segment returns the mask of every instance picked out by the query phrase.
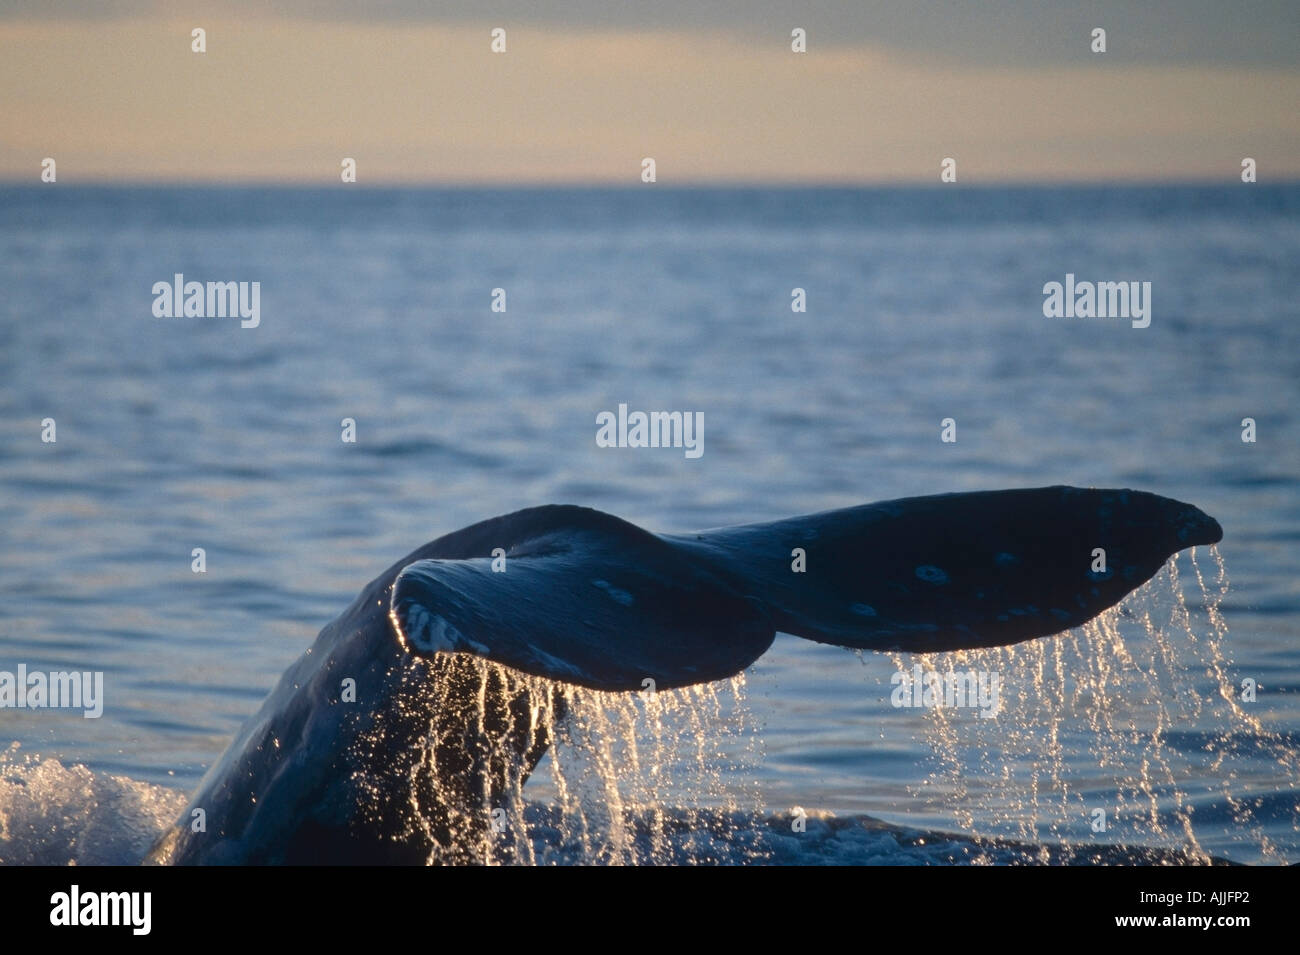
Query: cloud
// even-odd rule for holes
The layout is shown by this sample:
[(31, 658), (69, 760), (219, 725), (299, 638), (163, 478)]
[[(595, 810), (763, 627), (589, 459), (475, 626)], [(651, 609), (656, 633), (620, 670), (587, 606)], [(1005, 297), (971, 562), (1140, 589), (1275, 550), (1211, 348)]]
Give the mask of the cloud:
[[(1074, 0), (707, 0), (452, 0), (278, 0), (270, 9), (281, 18), (371, 24), (398, 23), (519, 25), (566, 31), (719, 31), (760, 42), (784, 44), (793, 26), (806, 28), (812, 45), (836, 46), (870, 44), (928, 61), (1017, 66), (1066, 65), (1087, 60), (1089, 31), (1098, 26), (1108, 30), (1108, 62), (1140, 64), (1234, 64), (1294, 70), (1300, 65), (1300, 4), (1293, 0), (1099, 0), (1083, 5)], [(0, 18), (38, 19), (189, 18), (197, 22), (234, 17), (266, 17), (269, 6), (261, 0), (208, 0), (190, 3), (153, 0), (8, 0), (0, 9)]]
[(508, 54), (491, 54), (487, 30), (477, 25), (206, 20), (209, 52), (191, 54), (188, 21), (0, 22), (0, 176), (33, 179), (43, 156), (57, 157), (60, 182), (257, 180), (325, 185), (338, 182), (341, 158), (357, 158), (360, 183), (435, 182), (638, 184), (642, 157), (655, 157), (660, 182), (937, 182), (941, 158), (956, 157), (963, 183), (1039, 180), (1236, 178), (1242, 156), (1252, 156), (1271, 179), (1300, 173), (1300, 73), (1246, 68), (1105, 64), (1034, 66), (928, 64), (876, 45), (841, 46), (796, 56), (787, 46), (762, 47), (751, 38), (707, 31), (573, 31), (511, 27)]

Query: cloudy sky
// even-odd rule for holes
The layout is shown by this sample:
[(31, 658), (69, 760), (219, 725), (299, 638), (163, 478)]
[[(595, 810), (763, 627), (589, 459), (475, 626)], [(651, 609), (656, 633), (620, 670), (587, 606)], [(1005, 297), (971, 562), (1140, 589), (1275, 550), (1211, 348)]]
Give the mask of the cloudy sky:
[[(659, 182), (937, 182), (942, 158), (954, 157), (961, 182), (1236, 179), (1243, 156), (1257, 159), (1261, 181), (1300, 177), (1300, 2), (989, 0), (856, 0), (711, 0), (422, 0), (210, 0), (203, 2), (0, 0), (0, 178), (36, 181), (43, 157), (55, 157), (60, 181), (263, 181), (308, 184), (337, 183), (342, 157), (355, 157), (361, 183), (638, 183), (642, 157), (655, 157)], [(207, 53), (191, 53), (191, 29), (206, 29)], [(808, 52), (791, 53), (791, 30), (806, 29)], [(1091, 52), (1093, 27), (1106, 28), (1107, 53)], [(493, 27), (506, 30), (507, 53), (490, 51)]]

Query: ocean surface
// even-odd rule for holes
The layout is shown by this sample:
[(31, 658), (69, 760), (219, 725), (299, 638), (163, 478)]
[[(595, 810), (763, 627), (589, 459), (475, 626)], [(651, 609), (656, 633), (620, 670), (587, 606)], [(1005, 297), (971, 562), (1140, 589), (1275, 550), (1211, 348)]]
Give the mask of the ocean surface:
[[(0, 708), (0, 861), (135, 862), (288, 665), (372, 577), (423, 542), (484, 518), (549, 501), (591, 505), (657, 531), (690, 531), (919, 494), (1054, 484), (1140, 488), (1197, 504), (1225, 527), (1217, 553), (1198, 548), (1089, 630), (1000, 651), (928, 659), (852, 653), (785, 636), (739, 680), (668, 699), (670, 730), (642, 705), (589, 716), (615, 746), (637, 738), (656, 783), (583, 781), (581, 752), (546, 758), (529, 788), (536, 861), (1089, 861), (1088, 845), (1174, 850), (1250, 863), (1300, 861), (1300, 186), (840, 189), (433, 190), (0, 187), (0, 669), (103, 671), (104, 713)], [(997, 671), (1005, 684), (1000, 714), (891, 706), (891, 676), (915, 664)], [(703, 451), (597, 447), (596, 416), (619, 408), (703, 413)], [(1043, 285), (1075, 280), (1151, 282), (1150, 327), (1121, 319), (1044, 317)], [(153, 285), (184, 280), (260, 282), (260, 325), (229, 318), (155, 318)], [(573, 785), (595, 787), (579, 843), (562, 837)], [(643, 840), (605, 833), (598, 817), (627, 810)], [(933, 832), (951, 833), (957, 850), (935, 850)], [(204, 548), (207, 572), (192, 572), (193, 549)], [(956, 442), (941, 441), (943, 419), (955, 419)], [(792, 289), (805, 290), (806, 312), (792, 311)], [(1256, 441), (1242, 442), (1243, 418), (1255, 420)], [(355, 443), (341, 440), (344, 418), (355, 419)], [(1021, 847), (980, 854), (989, 839)]]

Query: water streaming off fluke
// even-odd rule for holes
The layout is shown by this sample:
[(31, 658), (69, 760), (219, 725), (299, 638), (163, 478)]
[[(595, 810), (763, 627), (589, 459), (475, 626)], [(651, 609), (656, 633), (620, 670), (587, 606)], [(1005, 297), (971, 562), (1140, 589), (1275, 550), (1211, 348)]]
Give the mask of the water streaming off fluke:
[[(519, 695), (503, 738), (543, 738), (553, 741), (537, 773), (546, 777), (554, 797), (549, 806), (536, 805), (538, 781), (527, 784), (530, 767), (508, 746), (486, 740), (494, 734), (481, 734), (475, 744), (475, 758), (497, 768), (503, 785), (484, 784), (469, 802), (473, 810), (447, 809), (424, 794), (461, 785), (465, 767), (456, 761), (465, 744), (460, 721), (440, 719), (454, 703), (417, 679), (404, 697), (414, 714), (401, 706), (390, 719), (427, 718), (429, 729), (406, 769), (407, 831), (446, 845), (445, 832), (474, 833), (471, 847), (432, 853), (428, 862), (638, 864), (733, 861), (762, 854), (751, 822), (760, 814), (756, 795), (726, 780), (746, 779), (757, 743), (743, 701), (744, 675), (720, 682), (655, 692), (611, 693), (570, 686), (511, 671), (489, 661), (467, 656), (453, 658), (467, 678), (478, 681), (480, 706), (503, 684)], [(394, 794), (379, 780), (356, 780), (376, 802), (376, 810)], [(373, 732), (385, 733), (388, 720), (380, 720)], [(726, 858), (709, 847), (724, 845)]]
[[(1001, 676), (1002, 708), (996, 719), (980, 719), (973, 711), (934, 707), (924, 711), (925, 729), (917, 735), (929, 743), (936, 764), (928, 780), (914, 789), (933, 802), (939, 792), (963, 830), (982, 836), (1067, 846), (1120, 845), (1182, 850), (1201, 861), (1210, 860), (1198, 837), (1214, 828), (1245, 829), (1262, 862), (1285, 862), (1254, 819), (1253, 807), (1266, 793), (1243, 794), (1237, 781), (1239, 760), (1266, 758), (1275, 764), (1279, 786), (1300, 776), (1300, 760), (1284, 738), (1265, 729), (1240, 698), (1242, 687), (1228, 657), (1226, 625), (1219, 608), (1228, 590), (1226, 567), (1213, 546), (1214, 578), (1207, 583), (1194, 553), (1176, 555), (1148, 585), (1082, 628), (1058, 637), (1007, 647), (924, 657), (926, 670), (987, 671)], [(1187, 779), (1217, 778), (1218, 785), (1189, 785)], [(911, 658), (896, 658), (899, 667), (910, 666)], [(1179, 567), (1191, 566), (1190, 579)]]

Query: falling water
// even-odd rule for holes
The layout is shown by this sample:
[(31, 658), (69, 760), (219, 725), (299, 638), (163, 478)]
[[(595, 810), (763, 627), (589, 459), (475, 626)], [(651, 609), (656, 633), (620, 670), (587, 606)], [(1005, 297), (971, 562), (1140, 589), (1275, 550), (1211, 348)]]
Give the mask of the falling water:
[[(735, 778), (752, 778), (757, 743), (743, 699), (744, 675), (719, 683), (640, 693), (599, 692), (526, 675), (476, 657), (446, 658), (444, 678), (430, 683), (427, 673), (410, 674), (412, 692), (401, 694), (405, 705), (380, 719), (359, 745), (374, 747), (381, 735), (416, 719), (428, 726), (407, 760), (391, 770), (402, 779), (390, 787), (381, 777), (357, 778), (366, 804), (405, 821), (403, 837), (443, 846), (430, 852), (430, 862), (629, 864), (706, 863), (733, 860), (758, 857), (757, 830), (740, 822), (759, 813), (756, 792), (734, 785)], [(547, 761), (537, 772), (548, 776), (555, 797), (549, 805), (535, 802), (539, 786), (527, 783), (533, 760), (520, 756), (519, 740), (548, 740)], [(446, 792), (465, 786), (466, 778), (482, 783), (457, 804), (446, 806)], [(446, 688), (458, 683), (478, 689), (462, 695)], [(460, 755), (468, 751), (477, 770), (467, 772)], [(395, 794), (403, 794), (404, 806), (393, 807)], [(495, 786), (486, 781), (489, 774), (501, 781)]]
[(658, 692), (619, 694), (566, 687), (569, 717), (557, 727), (557, 746), (552, 750), (551, 778), (558, 795), (559, 856), (538, 861), (571, 861), (617, 864), (707, 863), (721, 861), (718, 845), (723, 842), (727, 860), (760, 855), (754, 828), (736, 825), (735, 817), (758, 813), (757, 791), (737, 786), (733, 780), (753, 777), (755, 737), (743, 701), (744, 678), (742, 674), (727, 681)]
[[(1144, 588), (1078, 631), (1010, 647), (932, 655), (922, 664), (927, 671), (986, 671), (1002, 678), (1002, 706), (998, 717), (983, 720), (975, 710), (934, 707), (926, 712), (928, 738), (938, 766), (917, 792), (932, 804), (947, 798), (961, 828), (977, 835), (1072, 846), (1113, 844), (1179, 850), (1182, 857), (1207, 863), (1210, 858), (1197, 835), (1215, 826), (1236, 828), (1238, 840), (1258, 847), (1260, 861), (1283, 861), (1252, 812), (1252, 802), (1235, 791), (1244, 760), (1265, 757), (1276, 765), (1279, 784), (1290, 784), (1300, 773), (1300, 761), (1281, 736), (1266, 730), (1241, 701), (1225, 650), (1228, 631), (1219, 607), (1228, 590), (1226, 570), (1216, 547), (1210, 550), (1218, 572), (1208, 586), (1193, 553), (1189, 558), (1195, 581), (1192, 604), (1186, 600), (1177, 556)], [(1189, 785), (1186, 779), (1218, 779), (1214, 787)], [(1153, 855), (1151, 861), (1170, 861), (1178, 856)], [(1096, 766), (1081, 775), (1078, 766)]]

